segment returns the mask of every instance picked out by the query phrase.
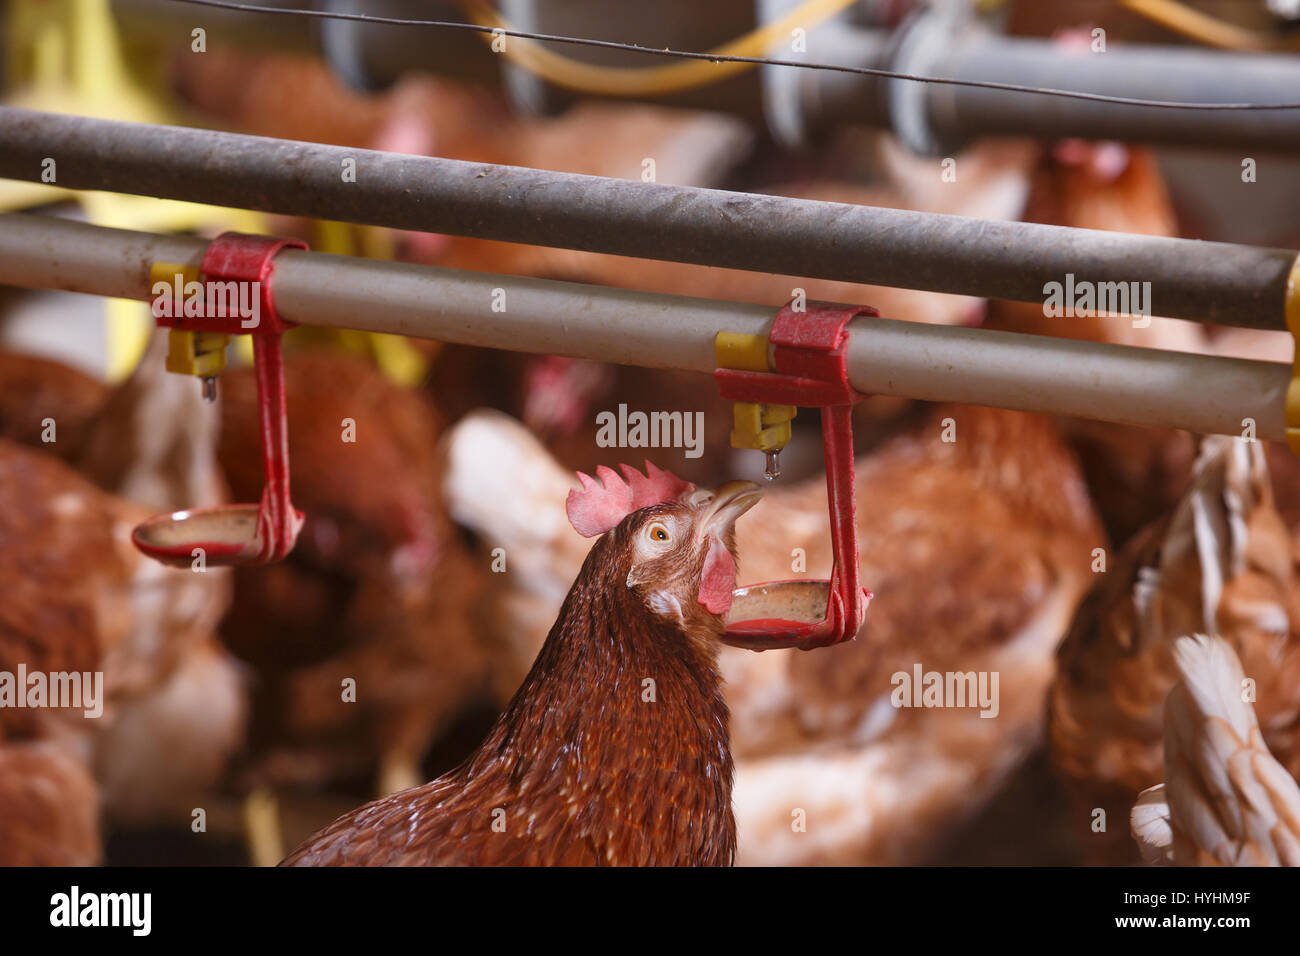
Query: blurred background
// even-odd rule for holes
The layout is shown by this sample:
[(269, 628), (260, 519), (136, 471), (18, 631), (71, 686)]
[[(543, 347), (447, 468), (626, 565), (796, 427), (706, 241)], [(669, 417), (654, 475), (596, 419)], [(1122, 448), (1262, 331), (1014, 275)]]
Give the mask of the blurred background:
[[(0, 287), (0, 489), (29, 514), (0, 519), (0, 671), (23, 660), (105, 672), (109, 706), (96, 725), (63, 712), (0, 716), (0, 862), (266, 864), (348, 808), (447, 771), (473, 750), (523, 677), (586, 551), (561, 518), (570, 474), (627, 457), (596, 445), (596, 413), (611, 409), (703, 411), (706, 454), (694, 460), (666, 450), (655, 462), (699, 483), (761, 474), (762, 455), (728, 447), (732, 411), (708, 377), (352, 332), (299, 328), (285, 336), (294, 502), (308, 517), (296, 551), (282, 564), (196, 576), (152, 567), (120, 546), (120, 527), (152, 512), (258, 498), (263, 480), (248, 343), (235, 342), (212, 405), (191, 377), (163, 374), (164, 342), (142, 303)], [(1166, 653), (1112, 661), (1107, 648), (1141, 644), (1116, 619), (1131, 611), (1132, 587), (1095, 593), (1094, 549), (1130, 556), (1134, 581), (1153, 540), (1168, 540), (1199, 494), (1214, 496), (1228, 523), (1274, 508), (1289, 530), (1300, 524), (1300, 473), (1280, 447), (1242, 465), (1229, 450), (1198, 451), (1194, 436), (878, 398), (856, 412), (864, 583), (878, 594), (862, 638), (825, 656), (727, 652), (742, 864), (1054, 864), (1136, 861), (1125, 809), (1160, 766), (1159, 706), (1173, 679)], [(968, 216), (1294, 248), (1300, 245), (1296, 147), (1265, 114), (1187, 116), (766, 66), (731, 70), (604, 49), (507, 41), (508, 56), (471, 31), (249, 13), (162, 0), (8, 0), (0, 6), (0, 74), (5, 105), (527, 167)], [(486, 24), (700, 51), (724, 46), (757, 55), (1153, 98), (1255, 102), (1300, 90), (1300, 23), (1300, 4), (1281, 0), (950, 0), (630, 2), (503, 0), (499, 4), (318, 0), (314, 9)], [(285, 217), (132, 196), (64, 191), (54, 184), (0, 181), (0, 206), (122, 228), (214, 236), (227, 229), (302, 237), (317, 251), (772, 305), (793, 296), (873, 305), (888, 317), (1291, 362), (1291, 336), (1156, 320), (1047, 319), (1039, 306)], [(820, 444), (812, 412), (803, 415), (769, 506), (781, 531), (741, 573), (742, 581), (787, 576), (791, 547), (807, 548), (810, 576), (828, 571)], [(928, 669), (1001, 673), (1001, 715), (891, 709), (890, 675), (920, 662)], [(1289, 622), (1290, 531), (1271, 572), (1228, 558), (1227, 580), (1258, 573), (1250, 601), (1273, 601)], [(1278, 688), (1270, 743), (1293, 774), (1296, 691)], [(1236, 643), (1289, 674), (1290, 623)], [(1167, 586), (1170, 601), (1203, 599), (1204, 561)], [(790, 831), (790, 807), (809, 810), (809, 833)], [(363, 445), (339, 442), (342, 419), (355, 420)], [(944, 445), (937, 422), (951, 417), (962, 439)], [(492, 571), (493, 548), (505, 548), (509, 571)], [(1106, 832), (1095, 830), (1095, 807), (1112, 809)]]

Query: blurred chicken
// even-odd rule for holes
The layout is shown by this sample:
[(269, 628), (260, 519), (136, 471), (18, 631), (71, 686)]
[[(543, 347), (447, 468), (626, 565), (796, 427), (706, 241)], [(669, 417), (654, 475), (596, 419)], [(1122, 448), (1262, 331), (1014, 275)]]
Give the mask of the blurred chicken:
[[(130, 695), (97, 744), (96, 766), (108, 814), (118, 820), (133, 823), (185, 819), (219, 781), (231, 757), (242, 745), (248, 714), (248, 693), (236, 662), (217, 641), (217, 627), (231, 600), (230, 572), (213, 567), (202, 573), (171, 573), (149, 563), (144, 574), (165, 581), (172, 611), (141, 603), (142, 620), (120, 660)], [(100, 487), (158, 513), (224, 504), (230, 498), (216, 458), (220, 411), (202, 400), (200, 384), (193, 378), (166, 372), (167, 332), (158, 329), (132, 375), (112, 391), (91, 422), (74, 464)], [(148, 628), (151, 614), (158, 630)]]
[(9, 351), (0, 351), (0, 437), (42, 449), (67, 461), (75, 461), (83, 448), (94, 419), (110, 396), (109, 387), (82, 372), (56, 361)]
[[(944, 833), (976, 809), (1041, 738), (1041, 701), (1053, 673), (1052, 653), (1090, 581), (1091, 554), (1103, 541), (1073, 459), (1045, 419), (979, 408), (944, 408), (858, 463), (859, 539), (863, 582), (877, 594), (860, 640), (813, 654), (760, 654), (724, 649), (719, 660), (733, 717), (732, 746), (737, 758), (736, 810), (740, 836), (739, 861), (754, 864), (901, 863), (918, 860)], [(453, 517), (506, 554), (505, 572), (493, 576), (481, 608), (483, 634), (494, 643), (495, 689), (504, 699), (525, 675), (588, 545), (569, 528), (555, 502), (570, 481), (528, 432), (505, 416), (484, 412), (470, 415), (448, 435), (446, 493)], [(820, 477), (800, 485), (774, 485), (737, 532), (743, 582), (828, 576), (831, 560), (825, 485)], [(894, 675), (920, 663), (926, 671), (997, 672), (1001, 684), (997, 719), (983, 719), (972, 709), (897, 709), (890, 703)], [(792, 811), (807, 812), (807, 832), (792, 830)], [(952, 419), (956, 441), (942, 441), (945, 419)]]
[(98, 795), (94, 781), (82, 763), (59, 746), (46, 742), (0, 741), (0, 867), (23, 866), (89, 866), (99, 864), (102, 853), (98, 822)]
[[(131, 528), (149, 512), (101, 491), (54, 458), (0, 439), (0, 500), (22, 503), (22, 507), (0, 508), (0, 572), (5, 598), (0, 604), (0, 671), (15, 673), (20, 662), (34, 673), (100, 671), (105, 658), (127, 644), (136, 622), (133, 591), (149, 579), (151, 567), (130, 543)], [(42, 709), (0, 708), (0, 728), (5, 737), (32, 736), (42, 727)]]
[[(222, 629), (225, 641), (256, 673), (253, 777), (264, 782), (319, 784), (346, 775), (373, 772), (378, 759), (384, 792), (414, 783), (421, 758), (434, 738), (480, 690), (482, 662), (466, 619), (475, 595), (477, 573), (470, 565), (440, 502), (438, 467), (433, 450), (439, 430), (438, 417), (421, 394), (395, 386), (364, 360), (331, 350), (307, 349), (286, 356), (285, 367), (293, 502), (307, 517), (296, 546), (285, 562), (235, 571), (235, 601)], [(251, 368), (223, 374), (223, 425), (220, 455), (237, 500), (257, 501), (263, 484), (255, 379)]]
[[(1214, 340), (1214, 352), (1226, 357), (1291, 364), (1294, 356), (1294, 339), (1289, 332), (1238, 328), (1221, 328)], [(1284, 442), (1263, 442), (1274, 494), (1275, 504), (1300, 548), (1300, 458), (1293, 454)]]
[(384, 95), (373, 96), (351, 89), (324, 62), (313, 58), (242, 51), (228, 47), (199, 57), (179, 56), (173, 64), (173, 81), (180, 96), (202, 114), (243, 132), (309, 142), (364, 147), (390, 136), (396, 141), (424, 146), (437, 154), (477, 160), (473, 152), (489, 142), (498, 123), (509, 120), (503, 101), (472, 87), (424, 77), (401, 82)]
[[(23, 547), (13, 546), (14, 574), (16, 589), (33, 588), (31, 603), (15, 597), (6, 613), (9, 628), (22, 628), (25, 617), (84, 615), (76, 588), (65, 593), (54, 582), (83, 573), (86, 559), (107, 561), (112, 553), (87, 531), (86, 554), (74, 553), (78, 525), (108, 508), (114, 533), (128, 549), (114, 575), (125, 606), (117, 610), (111, 639), (91, 626), (82, 639), (90, 655), (80, 667), (50, 667), (55, 670), (102, 670), (111, 706), (99, 720), (75, 722), (69, 736), (100, 782), (103, 809), (113, 821), (135, 823), (185, 819), (215, 783), (243, 736), (246, 694), (231, 658), (214, 642), (215, 628), (229, 601), (229, 576), (215, 569), (203, 574), (171, 572), (139, 556), (126, 538), (134, 524), (157, 511), (222, 503), (226, 494), (214, 457), (216, 412), (202, 403), (196, 381), (164, 372), (165, 333), (158, 333), (135, 373), (121, 385), (110, 390), (57, 363), (20, 357), (8, 365), (11, 381), (24, 378), (38, 385), (28, 417), (55, 418), (58, 441), (47, 444), (29, 430), (24, 437), (43, 453), (52, 450), (108, 494), (97, 494), (73, 475), (57, 470), (48, 455), (10, 459), (11, 481), (26, 470), (51, 476), (36, 482), (21, 498), (67, 521), (67, 543), (39, 523), (11, 530)], [(57, 632), (31, 638), (29, 656), (46, 640), (57, 641)], [(38, 565), (55, 569), (41, 581)], [(82, 410), (77, 417), (62, 411), (65, 407)]]
[(218, 505), (226, 501), (227, 493), (215, 453), (219, 421), (217, 410), (203, 402), (194, 378), (166, 373), (167, 331), (156, 331), (131, 377), (112, 388), (61, 362), (0, 350), (0, 436), (49, 453), (74, 466), (102, 489), (159, 510)]
[[(1058, 144), (1045, 156), (1034, 176), (1022, 219), (1027, 222), (1158, 236), (1178, 236), (1177, 219), (1162, 176), (1151, 151), (1113, 142), (1091, 143), (1069, 139)], [(1042, 303), (999, 302), (992, 311), (991, 324), (1012, 330), (1070, 338), (1181, 351), (1205, 351), (1208, 347), (1203, 327), (1196, 323), (1152, 316), (1148, 326), (1128, 316), (1045, 316)], [(1160, 303), (1148, 303), (1158, 309)]]
[[(102, 488), (158, 511), (217, 506), (226, 503), (230, 496), (216, 456), (221, 417), (217, 408), (203, 400), (200, 384), (194, 377), (166, 372), (168, 331), (159, 329), (152, 334), (145, 352), (131, 376), (112, 389), (89, 424), (74, 465)], [(216, 574), (201, 581), (224, 580), (224, 575)]]
[(640, 179), (645, 156), (654, 157), (657, 176), (666, 181), (686, 183), (714, 178), (748, 151), (752, 136), (743, 123), (724, 116), (634, 104), (582, 103), (558, 117), (536, 118), (512, 114), (504, 99), (473, 85), (423, 76), (405, 78), (383, 95), (366, 95), (348, 87), (325, 63), (311, 58), (247, 53), (227, 48), (202, 57), (179, 57), (173, 73), (179, 91), (198, 111), (248, 133), (306, 141), (436, 155), (453, 159), (594, 173)]
[(1240, 663), (1227, 641), (1198, 635), (1177, 640), (1173, 652), (1179, 677), (1165, 704), (1164, 782), (1142, 792), (1131, 814), (1131, 829), (1146, 861), (1182, 865), (1260, 866), (1265, 865), (1300, 866), (1300, 786), (1267, 750), (1247, 693), (1247, 683)]
[[(1179, 235), (1177, 219), (1162, 176), (1151, 151), (1112, 142), (1091, 143), (1067, 139), (1045, 154), (1032, 182), (1023, 218), (1027, 222), (1170, 237)], [(1150, 429), (1071, 419), (1064, 426), (1071, 445), (1077, 451), (1094, 500), (1114, 544), (1122, 545), (1154, 515), (1166, 512), (1181, 493), (1194, 456), (1194, 441), (1188, 433), (1171, 429)], [(1202, 326), (1196, 323), (1158, 317), (1098, 316), (1048, 317), (1043, 303), (995, 302), (990, 306), (989, 327), (1012, 331), (1176, 351), (1207, 352), (1212, 348)], [(1158, 312), (1159, 302), (1145, 304)], [(1081, 274), (1076, 280), (1086, 281), (1092, 278)]]
[[(29, 673), (102, 673), (102, 716), (88, 718), (83, 707), (0, 708), (0, 768), (37, 775), (32, 782), (0, 782), (5, 800), (33, 799), (17, 818), (48, 820), (56, 844), (66, 839), (67, 860), (88, 862), (97, 856), (85, 821), (96, 816), (99, 799), (86, 771), (93, 769), (102, 781), (108, 809), (133, 810), (127, 795), (144, 793), (150, 810), (176, 794), (166, 785), (176, 780), (174, 767), (150, 765), (150, 759), (186, 761), (191, 740), (179, 741), (151, 726), (133, 739), (139, 751), (128, 745), (123, 721), (132, 721), (133, 708), (165, 683), (182, 642), (174, 636), (203, 628), (206, 610), (188, 599), (190, 573), (166, 569), (143, 557), (130, 542), (130, 529), (150, 512), (102, 491), (48, 455), (0, 439), (0, 500), (23, 503), (0, 511), (0, 669), (13, 676), (21, 665)], [(125, 750), (143, 777), (124, 775), (122, 766), (105, 764)], [(80, 771), (50, 750), (51, 746), (83, 766)], [(202, 758), (213, 762), (224, 752), (215, 748)], [(161, 736), (173, 745), (170, 749), (152, 744)], [(40, 801), (57, 801), (56, 812)], [(48, 785), (36, 783), (49, 772)], [(21, 741), (45, 741), (39, 747)]]
[(625, 478), (607, 469), (567, 495), (566, 513), (575, 531), (595, 541), (525, 682), (477, 752), (451, 774), (348, 813), (309, 840), (284, 862), (291, 865), (731, 865), (736, 853), (736, 825), (731, 806), (733, 763), (728, 747), (728, 719), (716, 661), (736, 580), (734, 524), (760, 497), (757, 484), (732, 481), (713, 492), (701, 490), (651, 466), (645, 474), (624, 467)]
[(1300, 643), (1291, 636), (1297, 601), (1290, 536), (1275, 507), (1261, 445), (1215, 435), (1204, 440), (1188, 490), (1171, 515), (1148, 526), (1110, 564), (1105, 577), (1082, 607), (1059, 651), (1059, 672), (1051, 690), (1049, 733), (1054, 762), (1075, 787), (1080, 806), (1076, 819), (1090, 859), (1099, 862), (1132, 862), (1133, 848), (1121, 827), (1090, 834), (1093, 811), (1103, 809), (1110, 822), (1125, 819), (1136, 794), (1160, 781), (1164, 765), (1162, 704), (1178, 676), (1173, 644), (1180, 636), (1197, 632), (1218, 634), (1232, 647), (1258, 688), (1256, 706), (1265, 742), (1291, 774), (1300, 768)]
[(1212, 341), (1213, 351), (1221, 356), (1247, 359), (1257, 361), (1267, 361), (1291, 364), (1294, 358), (1295, 344), (1294, 338), (1288, 331), (1222, 327), (1217, 330)]

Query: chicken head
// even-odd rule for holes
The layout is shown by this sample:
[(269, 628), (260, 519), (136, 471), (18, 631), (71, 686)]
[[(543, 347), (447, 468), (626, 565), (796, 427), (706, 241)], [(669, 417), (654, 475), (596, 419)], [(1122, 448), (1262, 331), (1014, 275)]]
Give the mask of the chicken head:
[(730, 481), (714, 491), (700, 489), (647, 462), (645, 475), (628, 466), (620, 466), (623, 476), (604, 466), (597, 471), (599, 481), (579, 472), (582, 488), (571, 491), (565, 506), (571, 522), (579, 533), (589, 537), (617, 529), (621, 546), (616, 549), (627, 566), (625, 584), (652, 613), (676, 623), (690, 635), (716, 628), (731, 605), (737, 571), (734, 535), (734, 522), (762, 497), (758, 485), (748, 481)]

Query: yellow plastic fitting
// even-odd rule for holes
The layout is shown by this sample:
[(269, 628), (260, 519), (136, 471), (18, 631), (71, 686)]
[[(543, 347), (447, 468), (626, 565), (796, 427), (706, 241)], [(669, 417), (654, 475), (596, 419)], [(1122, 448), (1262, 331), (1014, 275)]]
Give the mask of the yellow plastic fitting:
[(169, 331), (168, 342), (169, 347), (165, 367), (170, 372), (206, 378), (216, 377), (226, 366), (226, 348), (230, 338), (228, 334), (173, 329)]
[(780, 451), (791, 439), (791, 422), (798, 411), (794, 406), (743, 402), (736, 402), (734, 408), (733, 429), (730, 436), (732, 447), (767, 451)]
[(768, 350), (769, 342), (766, 336), (722, 331), (715, 336), (715, 360), (719, 368), (764, 372), (771, 371), (768, 359)]
[[(732, 448), (779, 452), (791, 439), (791, 422), (797, 413), (796, 406), (747, 402), (736, 402), (730, 439)], [(764, 372), (771, 370), (768, 358), (769, 341), (766, 336), (722, 331), (715, 336), (715, 359), (718, 367), (738, 370)]]
[(151, 291), (158, 283), (166, 283), (170, 289), (174, 289), (177, 277), (181, 277), (182, 302), (183, 300), (183, 289), (186, 284), (200, 281), (199, 267), (176, 263), (155, 262), (150, 265), (149, 282)]
[[(204, 378), (216, 377), (226, 366), (226, 347), (231, 339), (228, 334), (211, 332), (171, 329), (168, 338), (168, 352), (165, 363), (166, 371)], [(184, 300), (184, 289), (187, 284), (200, 281), (199, 267), (176, 263), (156, 262), (150, 265), (150, 292), (160, 283), (166, 284), (171, 295), (173, 309), (180, 309)]]

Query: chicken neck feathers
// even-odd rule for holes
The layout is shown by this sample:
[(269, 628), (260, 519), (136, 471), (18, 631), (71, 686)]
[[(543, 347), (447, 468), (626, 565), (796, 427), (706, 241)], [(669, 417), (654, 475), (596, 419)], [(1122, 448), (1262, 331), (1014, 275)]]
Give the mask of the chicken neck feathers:
[(628, 568), (618, 558), (620, 543), (617, 529), (594, 545), (529, 675), (479, 750), (460, 768), (426, 785), (398, 793), (345, 815), (292, 854), (284, 865), (474, 865), (552, 864), (727, 865), (735, 854), (735, 825), (731, 809), (733, 765), (728, 746), (728, 716), (714, 657), (682, 631), (637, 605), (623, 584)]

